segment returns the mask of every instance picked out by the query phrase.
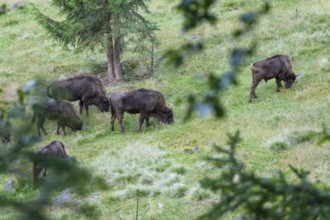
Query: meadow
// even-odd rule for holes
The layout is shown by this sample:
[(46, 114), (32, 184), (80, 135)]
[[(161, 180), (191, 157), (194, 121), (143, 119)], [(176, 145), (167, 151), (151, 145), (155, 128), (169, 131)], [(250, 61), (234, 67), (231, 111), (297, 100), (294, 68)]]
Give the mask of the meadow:
[[(151, 13), (145, 16), (158, 25), (157, 37), (160, 43), (156, 49), (157, 66), (153, 76), (142, 80), (132, 79), (106, 87), (108, 93), (129, 89), (147, 88), (159, 90), (164, 94), (168, 105), (173, 107), (175, 123), (170, 125), (158, 124), (154, 119), (150, 128), (143, 127), (142, 133), (137, 133), (138, 115), (124, 114), (124, 125), (126, 132), (122, 135), (116, 120), (114, 133), (110, 131), (110, 113), (100, 113), (96, 107), (90, 107), (90, 116), (82, 115), (84, 126), (82, 131), (75, 133), (69, 131), (67, 136), (56, 135), (55, 123), (47, 121), (45, 127), (50, 134), (42, 139), (35, 149), (57, 139), (65, 143), (69, 154), (74, 156), (94, 173), (104, 176), (109, 189), (95, 196), (80, 198), (91, 203), (100, 215), (100, 219), (134, 219), (136, 204), (136, 191), (139, 190), (141, 218), (148, 219), (195, 219), (207, 211), (219, 197), (199, 187), (199, 180), (207, 175), (211, 176), (218, 172), (203, 159), (207, 156), (214, 154), (213, 145), (226, 145), (227, 134), (240, 130), (242, 141), (237, 153), (247, 168), (265, 176), (272, 176), (279, 170), (290, 174), (289, 165), (311, 171), (310, 179), (327, 183), (330, 181), (330, 145), (326, 143), (319, 147), (316, 143), (315, 132), (320, 131), (323, 124), (330, 125), (330, 3), (326, 0), (303, 0), (286, 1), (276, 0), (270, 1), (272, 8), (269, 14), (263, 17), (254, 30), (238, 42), (231, 39), (231, 33), (241, 25), (238, 18), (243, 12), (255, 10), (263, 1), (255, 0), (246, 1), (230, 0), (220, 1), (213, 10), (220, 17), (216, 25), (204, 25), (187, 33), (182, 32), (182, 16), (174, 9), (179, 1), (172, 0), (164, 1), (152, 0), (149, 7)], [(92, 52), (88, 50), (78, 53), (70, 49), (65, 49), (57, 42), (53, 41), (35, 20), (31, 3), (45, 13), (54, 17), (61, 18), (49, 0), (28, 0), (20, 2), (25, 6), (0, 16), (0, 87), (3, 91), (0, 95), (1, 99), (12, 101), (17, 100), (16, 89), (23, 87), (29, 80), (40, 79), (47, 81), (62, 79), (79, 72), (86, 72), (97, 75), (105, 73), (92, 71), (95, 65), (102, 65), (106, 60), (105, 51), (101, 49)], [(211, 115), (205, 117), (195, 114), (188, 122), (184, 122), (187, 106), (186, 97), (190, 94), (202, 95), (208, 90), (207, 74), (211, 72), (219, 76), (229, 69), (228, 60), (230, 50), (236, 46), (247, 46), (257, 41), (256, 53), (248, 59), (237, 78), (238, 84), (229, 88), (223, 95), (221, 100), (226, 108), (226, 116), (220, 120)], [(277, 94), (275, 80), (260, 83), (256, 91), (258, 97), (251, 105), (248, 101), (252, 78), (250, 67), (250, 63), (277, 54), (288, 54), (293, 59), (293, 71), (300, 74), (291, 89), (282, 88)], [(196, 35), (205, 47), (202, 52), (189, 56), (183, 66), (175, 67), (159, 59), (166, 50), (179, 47), (183, 42), (196, 41)], [(81, 219), (78, 213), (72, 213), (70, 208), (63, 207), (49, 210), (51, 217), (66, 219)], [(17, 198), (28, 199), (38, 194), (31, 187), (31, 182), (23, 189), (11, 194)], [(8, 174), (0, 177), (0, 189), (13, 177)], [(123, 60), (134, 59), (137, 55), (127, 51), (123, 56)], [(15, 214), (8, 210), (0, 218), (9, 219)], [(186, 153), (198, 146), (198, 151), (194, 153)], [(27, 173), (31, 172), (31, 167), (27, 166)], [(56, 67), (56, 72), (51, 71), (51, 67)], [(0, 1), (10, 4), (10, 0)], [(237, 213), (228, 216), (235, 217)]]

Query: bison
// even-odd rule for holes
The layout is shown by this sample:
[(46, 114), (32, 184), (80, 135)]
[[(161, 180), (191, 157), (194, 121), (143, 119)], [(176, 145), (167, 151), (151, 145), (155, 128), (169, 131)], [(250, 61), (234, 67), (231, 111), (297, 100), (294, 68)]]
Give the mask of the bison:
[(109, 112), (109, 100), (107, 96), (106, 91), (100, 79), (93, 76), (81, 75), (75, 77), (64, 80), (54, 82), (48, 86), (47, 91), (48, 96), (57, 100), (57, 101), (64, 100), (71, 101), (75, 101), (79, 100), (80, 114), (82, 114), (83, 106), (85, 109), (88, 116), (88, 108), (90, 104), (96, 105), (102, 113), (104, 111)]
[(258, 85), (261, 80), (267, 81), (275, 77), (277, 85), (277, 92), (280, 92), (281, 82), (285, 80), (286, 88), (290, 88), (294, 82), (297, 76), (292, 70), (292, 63), (290, 57), (287, 55), (283, 55), (279, 54), (266, 59), (260, 60), (256, 62), (251, 65), (252, 75), (253, 80), (251, 86), (250, 97), (249, 101), (252, 102), (252, 99), (256, 97), (255, 91)]
[(141, 132), (141, 127), (145, 119), (148, 127), (149, 125), (149, 116), (156, 117), (160, 121), (164, 123), (169, 123), (169, 124), (174, 122), (172, 109), (167, 107), (165, 101), (163, 94), (158, 91), (153, 90), (149, 89), (140, 89), (138, 90), (133, 90), (125, 91), (114, 93), (110, 96), (110, 107), (112, 116), (111, 117), (111, 130), (114, 131), (114, 122), (117, 117), (122, 132), (124, 132), (124, 128), (122, 124), (123, 116), (125, 112), (132, 114), (140, 113), (139, 122), (139, 126), (138, 131)]
[(72, 129), (72, 131), (81, 130), (83, 125), (83, 122), (75, 108), (73, 104), (66, 101), (55, 102), (54, 100), (44, 101), (45, 102), (36, 103), (32, 105), (33, 112), (33, 116), (32, 123), (37, 122), (37, 130), (40, 137), (40, 127), (45, 135), (47, 134), (43, 125), (46, 118), (52, 120), (57, 120), (57, 135), (61, 126), (64, 135), (66, 135), (65, 126), (66, 126)]
[(57, 141), (53, 141), (49, 144), (41, 148), (35, 152), (36, 157), (33, 162), (32, 169), (33, 182), (33, 186), (35, 186), (38, 181), (38, 178), (43, 169), (44, 171), (42, 176), (46, 177), (46, 172), (47, 168), (45, 164), (41, 162), (42, 160), (47, 161), (47, 157), (55, 157), (59, 158), (64, 159), (68, 158), (68, 155), (66, 151), (64, 143), (62, 141), (56, 140)]
[(9, 143), (11, 138), (10, 131), (10, 126), (8, 122), (4, 120), (2, 116), (0, 116), (0, 136), (3, 143), (5, 144)]

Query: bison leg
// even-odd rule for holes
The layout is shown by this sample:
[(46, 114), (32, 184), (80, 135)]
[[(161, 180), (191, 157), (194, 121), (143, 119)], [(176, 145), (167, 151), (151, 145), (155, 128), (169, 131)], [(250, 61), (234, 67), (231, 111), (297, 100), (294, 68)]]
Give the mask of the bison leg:
[(124, 132), (124, 128), (122, 124), (123, 118), (124, 113), (121, 113), (117, 115), (119, 126), (120, 124), (121, 132), (123, 133)]
[(81, 99), (79, 102), (80, 112), (80, 114), (82, 114), (83, 106), (84, 103)]
[(61, 133), (59, 131), (61, 126), (59, 121), (58, 123), (57, 121), (57, 129), (56, 134), (59, 135)]
[(111, 116), (111, 122), (110, 120), (111, 126), (111, 131), (114, 131), (114, 122), (117, 117), (117, 116), (114, 112)]
[(149, 120), (149, 116), (147, 116), (145, 120), (146, 120), (146, 124), (148, 128), (150, 125)]
[(138, 132), (141, 132), (141, 128), (145, 119), (147, 122), (147, 117), (149, 119), (148, 115), (144, 113), (141, 113), (139, 119), (139, 127)]
[(86, 115), (88, 116), (88, 114), (89, 102), (88, 98), (84, 98), (83, 100), (83, 104), (86, 111)]
[(33, 162), (32, 169), (33, 183), (33, 187), (36, 188), (36, 184), (38, 179), (36, 178), (38, 177), (37, 174), (37, 166), (36, 162)]
[[(36, 162), (33, 162), (33, 170), (32, 168), (33, 176), (33, 187), (36, 188), (38, 182), (38, 178), (40, 174), (44, 168), (45, 167), (40, 166), (40, 165), (38, 166)], [(46, 175), (45, 173), (46, 171), (44, 172), (44, 176)]]
[(255, 79), (253, 79), (253, 81), (251, 85), (250, 98), (250, 100), (249, 100), (251, 104), (253, 98), (257, 98), (256, 97), (255, 91), (260, 81), (261, 80)]
[(61, 122), (57, 122), (57, 135), (58, 135), (61, 133), (59, 132), (60, 128), (62, 128), (63, 134), (66, 135), (65, 128), (65, 127)]
[(252, 69), (252, 81), (251, 85), (250, 98), (250, 103), (251, 103), (253, 98), (257, 98), (257, 97), (255, 92), (258, 85), (261, 80), (258, 76), (262, 75), (262, 71), (261, 73), (258, 69), (258, 71), (253, 71)]
[(40, 118), (39, 116), (37, 119), (37, 125), (38, 135), (41, 136), (40, 131), (40, 127), (43, 132), (45, 136), (46, 134), (47, 136), (47, 133), (43, 125), (45, 121), (45, 118), (43, 117)]
[(276, 91), (279, 92), (280, 92), (280, 87), (282, 87), (281, 83), (281, 79), (280, 78), (276, 78), (277, 87)]
[(46, 177), (46, 172), (47, 168), (46, 167), (44, 168), (43, 177)]
[(66, 126), (62, 125), (63, 134), (66, 136), (65, 127)]

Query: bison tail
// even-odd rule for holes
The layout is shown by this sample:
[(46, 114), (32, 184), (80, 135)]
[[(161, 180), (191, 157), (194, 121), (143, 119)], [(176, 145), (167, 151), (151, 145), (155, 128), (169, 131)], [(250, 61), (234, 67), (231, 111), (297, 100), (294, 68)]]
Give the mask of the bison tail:
[(261, 71), (261, 69), (256, 67), (252, 64), (251, 66), (252, 74), (252, 75), (259, 74)]
[(251, 64), (250, 69), (251, 67), (252, 72), (253, 71), (260, 70), (253, 65), (255, 64)]

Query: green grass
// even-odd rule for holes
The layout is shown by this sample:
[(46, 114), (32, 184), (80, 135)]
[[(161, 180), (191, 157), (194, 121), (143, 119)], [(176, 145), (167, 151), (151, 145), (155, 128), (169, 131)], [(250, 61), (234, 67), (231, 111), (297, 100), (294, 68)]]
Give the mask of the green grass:
[[(218, 121), (211, 116), (204, 118), (195, 115), (189, 122), (183, 122), (187, 105), (185, 98), (191, 93), (200, 95), (207, 91), (206, 74), (212, 72), (219, 75), (228, 70), (228, 54), (235, 44), (230, 38), (230, 34), (239, 27), (238, 18), (241, 13), (253, 9), (263, 1), (254, 0), (247, 4), (237, 0), (227, 0), (219, 2), (214, 10), (219, 17), (219, 22), (213, 26), (205, 25), (185, 34), (180, 31), (181, 17), (174, 9), (176, 1), (156, 1), (151, 2), (148, 18), (158, 24), (160, 29), (157, 33), (160, 44), (157, 49), (158, 58), (165, 51), (191, 39), (193, 35), (199, 34), (206, 47), (202, 53), (188, 57), (186, 62), (181, 68), (175, 68), (165, 63), (160, 63), (153, 77), (142, 81), (131, 81), (106, 87), (109, 93), (126, 89), (145, 87), (159, 90), (165, 95), (168, 105), (173, 107), (175, 119), (174, 125), (162, 125), (153, 120), (150, 128), (143, 127), (142, 134), (137, 134), (138, 115), (125, 114), (123, 123), (127, 133), (121, 134), (116, 120), (114, 133), (110, 131), (110, 113), (99, 113), (95, 107), (91, 107), (90, 117), (83, 115), (84, 125), (83, 130), (74, 134), (68, 130), (68, 136), (56, 136), (55, 131), (55, 123), (47, 121), (45, 126), (49, 134), (34, 150), (56, 139), (63, 140), (67, 147), (67, 151), (95, 173), (103, 175), (109, 187), (96, 201), (91, 196), (83, 199), (92, 203), (84, 210), (90, 214), (97, 212), (101, 213), (101, 219), (117, 218), (132, 219), (135, 212), (137, 189), (141, 200), (141, 213), (146, 212), (146, 219), (194, 219), (206, 212), (217, 197), (211, 193), (200, 188), (198, 181), (206, 175), (214, 175), (215, 170), (204, 161), (205, 157), (214, 153), (213, 144), (226, 145), (227, 132), (233, 132), (239, 129), (243, 139), (238, 150), (238, 155), (250, 170), (254, 170), (263, 175), (269, 176), (278, 170), (288, 171), (290, 165), (310, 170), (312, 179), (326, 182), (330, 181), (329, 168), (330, 149), (328, 144), (322, 147), (316, 147), (315, 132), (321, 129), (323, 123), (330, 124), (330, 95), (329, 91), (330, 79), (330, 41), (329, 14), (330, 6), (327, 0), (295, 1), (272, 1), (272, 12), (265, 16), (253, 32), (241, 40), (240, 45), (245, 46), (255, 40), (258, 44), (256, 53), (250, 58), (238, 78), (239, 84), (230, 88), (224, 92), (222, 100), (226, 108), (226, 117)], [(105, 62), (105, 51), (75, 53), (71, 50), (63, 50), (61, 45), (49, 39), (47, 33), (35, 22), (30, 5), (26, 5), (25, 9), (12, 11), (0, 17), (1, 34), (0, 39), (0, 88), (4, 89), (4, 93), (0, 94), (1, 99), (16, 100), (15, 90), (31, 79), (39, 78), (49, 81), (64, 78), (73, 73), (98, 69), (93, 63), (101, 64)], [(291, 89), (282, 88), (280, 93), (276, 93), (276, 84), (274, 80), (260, 83), (256, 91), (258, 97), (252, 104), (248, 103), (251, 75), (249, 63), (278, 53), (289, 54), (293, 60), (293, 70), (300, 75)], [(31, 184), (20, 181), (22, 189), (9, 195), (15, 198), (28, 199), (37, 195), (31, 188)], [(58, 17), (55, 9), (50, 6), (49, 1), (31, 0), (35, 5), (50, 15)], [(62, 208), (53, 211), (52, 215), (66, 219), (81, 219), (79, 215), (71, 213), (69, 209)], [(10, 179), (15, 177), (8, 174), (0, 177), (0, 189)], [(184, 151), (199, 146), (199, 151), (190, 155)], [(31, 168), (28, 164), (23, 172), (30, 176)], [(128, 59), (135, 56), (128, 52), (123, 58)], [(49, 71), (52, 66), (59, 67), (56, 72)], [(6, 210), (5, 216), (10, 216), (10, 210)]]

